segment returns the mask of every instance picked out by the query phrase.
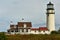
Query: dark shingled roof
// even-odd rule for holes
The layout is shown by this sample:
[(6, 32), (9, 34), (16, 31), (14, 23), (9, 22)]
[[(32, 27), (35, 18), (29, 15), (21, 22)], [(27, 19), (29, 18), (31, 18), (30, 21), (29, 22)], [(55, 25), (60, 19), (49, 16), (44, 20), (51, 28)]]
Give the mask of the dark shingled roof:
[(18, 27), (24, 27), (24, 25), (25, 23), (27, 27), (32, 27), (32, 26), (31, 22), (18, 22)]

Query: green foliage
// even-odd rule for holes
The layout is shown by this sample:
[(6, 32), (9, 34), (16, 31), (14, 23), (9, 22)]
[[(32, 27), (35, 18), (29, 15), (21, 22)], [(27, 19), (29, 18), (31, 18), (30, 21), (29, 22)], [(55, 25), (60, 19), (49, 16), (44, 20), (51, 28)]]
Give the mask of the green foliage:
[(0, 32), (0, 40), (6, 40), (6, 37), (4, 32)]
[(52, 34), (48, 34), (50, 35), (46, 34), (36, 34), (24, 35), (16, 34), (18, 35), (5, 35), (5, 33), (4, 32), (0, 33), (0, 40), (60, 40), (60, 34), (56, 34), (54, 33), (57, 31), (51, 32), (55, 34)]
[(54, 35), (56, 34), (51, 35), (47, 35), (46, 33), (46, 35), (40, 34), (31, 34), (29, 35), (7, 35), (7, 40), (60, 40), (60, 35), (58, 34)]
[(60, 29), (59, 27), (58, 34), (60, 34)]
[(52, 31), (51, 34), (58, 34), (58, 32), (56, 31)]

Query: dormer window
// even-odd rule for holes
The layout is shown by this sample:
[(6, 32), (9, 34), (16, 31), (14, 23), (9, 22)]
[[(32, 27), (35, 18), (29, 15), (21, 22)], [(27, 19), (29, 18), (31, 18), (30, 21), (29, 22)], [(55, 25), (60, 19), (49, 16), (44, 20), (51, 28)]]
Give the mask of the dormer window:
[(16, 25), (14, 25), (14, 28), (16, 28)]
[(26, 24), (24, 24), (24, 28), (26, 28)]

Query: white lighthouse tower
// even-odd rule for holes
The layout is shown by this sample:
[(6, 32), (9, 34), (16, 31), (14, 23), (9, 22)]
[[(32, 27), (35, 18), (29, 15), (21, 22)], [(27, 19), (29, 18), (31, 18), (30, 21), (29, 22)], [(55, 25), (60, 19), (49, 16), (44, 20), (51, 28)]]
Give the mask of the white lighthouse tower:
[(47, 14), (46, 12), (47, 18), (47, 24), (46, 25), (50, 32), (53, 31), (55, 31), (55, 16), (54, 7), (52, 6), (54, 6), (50, 1), (47, 5)]

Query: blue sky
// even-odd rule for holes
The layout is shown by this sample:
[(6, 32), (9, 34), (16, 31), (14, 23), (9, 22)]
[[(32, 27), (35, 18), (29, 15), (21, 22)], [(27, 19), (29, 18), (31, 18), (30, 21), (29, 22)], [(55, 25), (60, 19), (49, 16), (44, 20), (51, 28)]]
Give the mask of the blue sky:
[(56, 29), (59, 29), (60, 25), (60, 0), (5, 0), (0, 0), (0, 32), (3, 31), (7, 31), (8, 28), (9, 30), (10, 22), (11, 21), (13, 21), (14, 24), (18, 24), (16, 23), (22, 20), (23, 17), (25, 21), (31, 21), (33, 26), (33, 27), (37, 27), (46, 26), (46, 11), (47, 5), (45, 5), (49, 3), (49, 1), (50, 1), (54, 4), (55, 12), (55, 19), (56, 25)]

